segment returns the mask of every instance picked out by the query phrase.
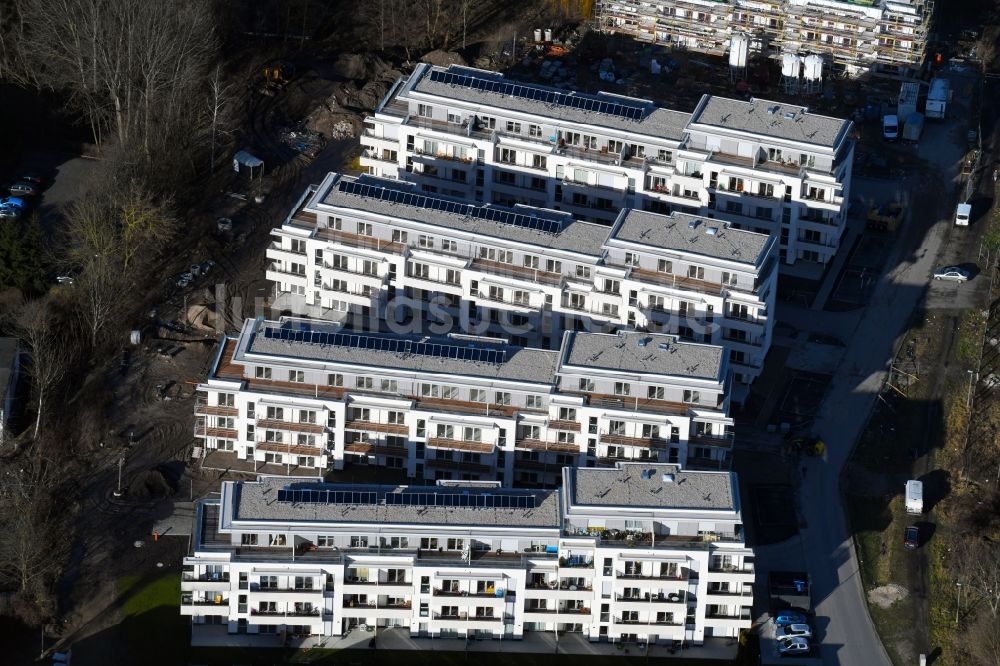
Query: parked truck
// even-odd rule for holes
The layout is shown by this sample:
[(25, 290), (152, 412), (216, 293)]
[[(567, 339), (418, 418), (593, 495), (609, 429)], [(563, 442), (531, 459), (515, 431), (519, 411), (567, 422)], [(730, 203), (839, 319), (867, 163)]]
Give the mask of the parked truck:
[(924, 121), (924, 116), (918, 112), (914, 112), (905, 117), (904, 122), (904, 127), (902, 135), (903, 141), (914, 143), (918, 142), (922, 133)]
[(918, 112), (918, 102), (921, 83), (917, 81), (902, 82), (897, 103), (897, 116), (904, 121), (913, 113)]
[(947, 107), (950, 100), (950, 85), (947, 79), (936, 78), (931, 81), (925, 108), (925, 116), (929, 119), (943, 119), (946, 117)]
[(905, 508), (908, 514), (918, 515), (923, 513), (923, 485), (921, 481), (917, 480), (910, 480), (906, 482)]

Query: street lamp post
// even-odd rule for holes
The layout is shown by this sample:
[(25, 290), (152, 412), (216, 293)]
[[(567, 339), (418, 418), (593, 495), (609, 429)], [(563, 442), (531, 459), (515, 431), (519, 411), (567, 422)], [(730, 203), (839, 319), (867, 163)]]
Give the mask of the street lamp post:
[(113, 494), (116, 498), (122, 496), (122, 470), (125, 460), (124, 456), (119, 458), (118, 469), (118, 480), (117, 487)]
[(972, 369), (967, 370), (969, 381), (967, 395), (967, 401), (966, 406), (968, 410), (971, 401), (971, 397), (973, 384), (974, 372)]
[(958, 625), (959, 621), (960, 605), (962, 582), (956, 582), (957, 592), (956, 615), (955, 624)]

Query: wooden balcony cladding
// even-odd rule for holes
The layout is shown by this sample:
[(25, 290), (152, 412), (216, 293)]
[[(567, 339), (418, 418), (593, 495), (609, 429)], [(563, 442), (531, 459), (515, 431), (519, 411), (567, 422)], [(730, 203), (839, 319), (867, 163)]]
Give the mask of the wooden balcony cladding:
[(494, 444), (475, 441), (432, 437), (428, 439), (427, 446), (431, 448), (447, 449), (463, 451), (471, 451), (485, 453), (492, 453), (494, 449)]
[(199, 424), (195, 426), (194, 431), (195, 436), (229, 439), (235, 439), (239, 436), (237, 430), (233, 429), (210, 427)]
[(515, 441), (515, 449), (537, 451), (547, 451), (578, 454), (580, 451), (580, 446), (575, 443), (552, 442), (548, 441), (533, 439), (520, 439)]
[(318, 456), (323, 454), (323, 449), (320, 444), (314, 447), (277, 442), (257, 442), (255, 445), (256, 450), (269, 452), (282, 453), (288, 453), (300, 455)]
[(304, 423), (280, 420), (272, 419), (257, 419), (257, 428), (264, 429), (291, 431), (318, 434), (323, 433), (324, 427), (318, 424)]
[(603, 444), (635, 447), (644, 448), (655, 448), (660, 449), (667, 448), (668, 444), (667, 440), (660, 438), (629, 437), (620, 435), (606, 433), (602, 433), (600, 439)]
[(408, 427), (404, 424), (385, 423), (361, 420), (351, 420), (346, 422), (345, 426), (345, 430), (366, 431), (404, 435), (408, 435)]
[(235, 407), (208, 404), (206, 400), (202, 398), (196, 401), (195, 408), (195, 413), (198, 415), (223, 416), (239, 416), (239, 409)]
[(429, 458), (424, 460), (425, 465), (428, 467), (455, 470), (459, 471), (488, 472), (492, 471), (493, 467), (486, 464), (438, 458)]
[(379, 443), (367, 442), (352, 442), (344, 445), (344, 449), (345, 453), (358, 454), (373, 454), (373, 453), (406, 457), (409, 454), (407, 448), (402, 446), (393, 446)]
[(563, 420), (550, 420), (547, 426), (551, 429), (576, 432), (581, 432), (581, 427), (580, 422)]

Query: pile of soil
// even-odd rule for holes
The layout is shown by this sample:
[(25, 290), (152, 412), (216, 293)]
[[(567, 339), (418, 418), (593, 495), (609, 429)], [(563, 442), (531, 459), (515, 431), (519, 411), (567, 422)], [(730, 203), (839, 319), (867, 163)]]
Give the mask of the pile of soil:
[(873, 588), (868, 593), (868, 597), (870, 602), (883, 609), (888, 609), (896, 602), (906, 598), (909, 594), (907, 589), (900, 585), (893, 583)]
[(177, 492), (179, 478), (176, 472), (165, 465), (161, 465), (139, 474), (133, 481), (128, 490), (128, 497), (133, 500), (147, 500), (158, 499), (171, 496)]

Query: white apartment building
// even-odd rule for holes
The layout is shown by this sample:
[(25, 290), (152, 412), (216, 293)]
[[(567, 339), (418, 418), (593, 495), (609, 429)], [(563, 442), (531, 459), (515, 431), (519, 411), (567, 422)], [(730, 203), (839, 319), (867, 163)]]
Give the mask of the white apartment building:
[(346, 463), (380, 466), (421, 482), (439, 479), (488, 480), (510, 485), (553, 485), (565, 466), (611, 465), (620, 460), (657, 461), (704, 469), (728, 469), (733, 439), (727, 388), (728, 358), (721, 347), (680, 341), (676, 336), (634, 332), (613, 334), (565, 332), (560, 350), (519, 348), (465, 336), (435, 338), (384, 333), (357, 333), (326, 322), (289, 319), (278, 322), (247, 320), (238, 337), (223, 339), (206, 380), (198, 386), (195, 433), (209, 451), (229, 451), (238, 460), (285, 465), (286, 473), (342, 469)]
[[(373, 175), (414, 181), (424, 192), (507, 206), (518, 204), (566, 211), (579, 220), (613, 223), (623, 207), (665, 213), (677, 211), (723, 219), (741, 227), (779, 235), (779, 256), (788, 264), (800, 259), (825, 262), (836, 252), (846, 213), (854, 145), (850, 121), (811, 114), (805, 107), (758, 100), (747, 102), (704, 95), (693, 113), (668, 110), (649, 101), (605, 93), (591, 95), (509, 80), (499, 73), (454, 66), (443, 68), (420, 64), (409, 77), (399, 79), (364, 126), (362, 165)], [(819, 219), (825, 223), (821, 229), (799, 222)]]
[(700, 645), (714, 637), (733, 637), (750, 626), (755, 558), (744, 542), (736, 477), (730, 473), (685, 471), (663, 464), (623, 464), (609, 469), (564, 469), (562, 490), (510, 490), (456, 485), (427, 487), (327, 484), (271, 477), (254, 482), (223, 482), (220, 499), (198, 502), (192, 550), (183, 562), (181, 615), (191, 615), (193, 640), (226, 634), (275, 635), (339, 637), (353, 630), (400, 633), (407, 638), (523, 640), (536, 632), (577, 633), (592, 641)]
[[(677, 213), (667, 216), (634, 209), (620, 210), (612, 226), (580, 221), (568, 213), (520, 206), (508, 208), (490, 204), (464, 204), (436, 194), (423, 194), (411, 184), (367, 176), (356, 178), (330, 173), (319, 186), (309, 189), (280, 228), (274, 230), (266, 276), (274, 284), (274, 308), (289, 314), (340, 320), (348, 313), (410, 324), (409, 330), (458, 331), (507, 339), (514, 346), (560, 347), (564, 330), (610, 331), (623, 328), (676, 334), (687, 340), (724, 346), (729, 354), (737, 398), (760, 373), (771, 343), (777, 274), (776, 238), (715, 220)], [(719, 165), (720, 174), (707, 174), (721, 189), (751, 181)], [(682, 159), (695, 161), (704, 146), (694, 133)], [(821, 222), (802, 223), (822, 228)]]
[(743, 33), (749, 37), (752, 51), (779, 58), (783, 53), (822, 55), (836, 72), (858, 75), (874, 70), (897, 74), (916, 74), (923, 65), (934, 4), (931, 0), (599, 0), (595, 24), (604, 32), (628, 34), (639, 40), (719, 55), (726, 53), (734, 35)]

